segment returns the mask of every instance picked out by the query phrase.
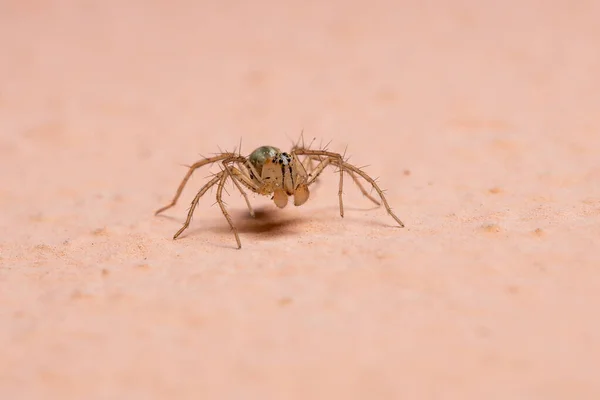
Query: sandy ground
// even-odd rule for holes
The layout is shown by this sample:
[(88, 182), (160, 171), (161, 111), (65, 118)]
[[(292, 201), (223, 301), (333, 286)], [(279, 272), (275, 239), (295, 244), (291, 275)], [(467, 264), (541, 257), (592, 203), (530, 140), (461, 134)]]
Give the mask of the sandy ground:
[[(483, 1), (221, 2), (174, 1), (1, 1), (0, 11), (0, 399), (209, 399), (369, 399), (600, 399), (600, 252), (593, 247), (600, 236), (600, 2)], [(196, 173), (177, 207), (156, 218), (152, 212), (170, 201), (187, 165), (222, 148), (232, 150), (242, 138), (243, 153), (267, 143), (287, 149), (303, 128), (305, 137), (352, 155), (351, 161), (378, 178), (406, 229), (397, 228), (382, 208), (374, 208), (349, 181), (345, 188), (346, 217), (339, 218), (336, 173), (326, 171), (307, 205), (278, 210), (267, 197), (249, 196), (257, 211), (256, 221), (248, 217), (242, 197), (229, 185), (227, 203), (241, 234), (243, 248), (236, 251), (234, 238), (215, 203), (215, 190), (201, 201), (190, 229), (177, 241), (171, 239), (184, 220), (189, 201), (216, 167)]]

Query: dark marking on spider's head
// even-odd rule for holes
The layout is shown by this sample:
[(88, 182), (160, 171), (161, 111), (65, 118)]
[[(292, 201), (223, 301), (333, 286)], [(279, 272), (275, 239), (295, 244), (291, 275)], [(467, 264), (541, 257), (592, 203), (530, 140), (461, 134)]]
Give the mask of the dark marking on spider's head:
[(288, 153), (285, 152), (280, 154), (279, 163), (286, 166), (290, 165), (292, 158)]

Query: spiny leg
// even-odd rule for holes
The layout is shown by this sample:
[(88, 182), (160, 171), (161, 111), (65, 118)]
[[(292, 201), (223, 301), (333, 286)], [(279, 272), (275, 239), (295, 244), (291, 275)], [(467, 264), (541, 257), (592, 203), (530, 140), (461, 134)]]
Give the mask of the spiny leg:
[[(329, 163), (333, 164), (339, 167), (343, 167), (345, 171), (350, 171), (361, 176), (365, 180), (370, 183), (377, 192), (383, 203), (389, 215), (402, 227), (404, 227), (404, 225), (400, 219), (394, 214), (385, 197), (383, 192), (376, 183), (374, 179), (360, 169), (348, 163), (344, 162), (340, 154), (334, 153), (324, 150), (296, 149), (296, 154), (312, 156), (323, 156), (328, 157)], [(327, 165), (319, 165), (315, 170), (315, 171), (319, 170), (317, 176)], [(314, 176), (310, 179), (313, 181), (317, 178)]]
[(238, 181), (250, 190), (256, 193), (260, 193), (260, 187), (253, 180), (249, 178), (248, 174), (244, 171), (233, 166), (229, 166), (230, 174), (234, 176)]
[(292, 143), (292, 147), (291, 151), (293, 151), (296, 149), (309, 149), (312, 145), (316, 139), (314, 136), (313, 138), (308, 145), (307, 147), (304, 140), (304, 129), (302, 129), (300, 135), (300, 136), (296, 142), (297, 143)]
[(370, 194), (364, 187), (353, 172), (349, 170), (345, 170), (345, 172), (349, 174), (353, 180), (354, 182), (358, 187), (362, 194), (379, 207), (381, 204), (379, 201), (372, 196)]
[[(370, 194), (364, 187), (353, 172), (349, 170), (344, 171), (352, 178), (354, 182), (358, 187), (362, 194), (379, 207), (381, 203)], [(321, 157), (315, 156), (307, 156), (307, 159), (311, 161), (310, 164), (310, 170), (309, 174), (313, 175), (312, 172), (315, 168), (312, 165), (312, 160), (317, 160), (320, 162), (324, 161)]]
[(374, 189), (376, 190), (384, 205), (389, 215), (398, 223), (400, 227), (404, 227), (404, 223), (394, 214), (386, 199), (383, 192), (379, 187), (373, 178), (360, 169), (350, 164), (343, 162), (345, 168), (359, 175), (364, 179), (371, 184)]
[(310, 178), (307, 183), (309, 186), (315, 182), (319, 176), (327, 166), (331, 163), (331, 159), (330, 158), (326, 158), (318, 164), (313, 170), (313, 172)]
[[(298, 163), (304, 170), (307, 175), (307, 179), (308, 178), (312, 177), (316, 168), (314, 162), (317, 161), (317, 165), (323, 161), (323, 159), (318, 158), (314, 158), (306, 156), (303, 160), (298, 162)], [(321, 182), (317, 180), (313, 183), (318, 184)]]
[(205, 165), (219, 161), (224, 160), (231, 157), (235, 157), (238, 155), (234, 153), (224, 153), (217, 156), (206, 158), (197, 162), (193, 164), (189, 167), (188, 171), (181, 182), (172, 201), (167, 205), (155, 211), (155, 216), (170, 208), (175, 206), (185, 186), (195, 170)]
[(246, 203), (251, 217), (255, 218), (255, 213), (244, 190), (243, 190), (238, 182), (237, 178), (233, 177), (232, 175), (232, 180), (234, 184), (242, 195)]
[(231, 177), (234, 184), (238, 189), (243, 196), (249, 210), (250, 214), (254, 219), (255, 213), (250, 203), (246, 193), (241, 186), (240, 182), (253, 191), (257, 193), (258, 189), (254, 183), (250, 179), (245, 176), (243, 172), (233, 166), (229, 166), (229, 174)]
[[(313, 163), (316, 160), (319, 164), (324, 160), (320, 157), (316, 156), (306, 156), (301, 163), (304, 169), (308, 174), (312, 176), (312, 172), (314, 171), (315, 167)], [(313, 138), (310, 143), (306, 146), (304, 141), (303, 130), (300, 136), (296, 143), (292, 146), (291, 152), (294, 153), (298, 149), (310, 149), (310, 148), (316, 139), (317, 138)]]
[(235, 236), (236, 241), (239, 249), (241, 248), (241, 242), (238, 233), (226, 208), (222, 199), (222, 194), (226, 178), (232, 175), (227, 167), (222, 173), (223, 174), (219, 182), (217, 191), (216, 196), (216, 200), (220, 207), (223, 214), (227, 220)]
[(306, 157), (303, 162), (303, 166), (304, 166), (306, 171), (307, 171), (311, 176), (313, 171), (314, 171), (316, 167), (314, 166), (313, 161), (317, 161), (317, 165), (325, 160), (321, 157), (315, 156), (306, 156)]
[[(313, 174), (309, 180), (308, 179), (307, 185), (310, 185), (316, 181), (317, 177), (321, 174), (325, 167), (333, 162), (339, 169), (340, 176), (338, 196), (339, 200), (340, 213), (341, 217), (344, 217), (343, 204), (343, 174), (344, 170), (343, 161), (340, 154), (331, 153), (329, 154), (323, 154), (326, 156), (324, 160), (320, 162), (314, 170), (313, 169)], [(313, 152), (315, 151), (304, 149), (299, 149), (299, 151), (309, 151)], [(320, 154), (314, 154), (318, 156)], [(296, 153), (299, 154), (304, 154), (302, 153)], [(310, 154), (305, 154), (310, 156)]]
[[(302, 163), (301, 163), (308, 174), (312, 175), (313, 170), (314, 172), (315, 167), (313, 163), (313, 158), (307, 156), (303, 161)], [(323, 160), (318, 160), (321, 161)]]
[[(235, 172), (231, 168), (239, 172), (239, 177), (244, 178), (242, 183), (249, 182), (248, 188), (254, 192), (259, 193), (259, 187), (253, 182), (256, 181), (262, 185), (262, 180), (259, 173), (254, 166), (250, 163), (248, 159), (242, 156), (235, 156), (222, 161), (222, 163), (225, 169), (230, 169), (230, 175)], [(234, 168), (234, 164), (238, 166), (238, 169)], [(254, 178), (252, 180), (250, 177), (251, 174)]]
[(216, 175), (206, 184), (200, 189), (194, 198), (191, 204), (186, 220), (184, 224), (174, 236), (173, 239), (177, 239), (183, 231), (188, 228), (193, 214), (196, 207), (200, 199), (206, 192), (210, 188), (222, 180), (225, 175), (226, 177), (224, 170)]

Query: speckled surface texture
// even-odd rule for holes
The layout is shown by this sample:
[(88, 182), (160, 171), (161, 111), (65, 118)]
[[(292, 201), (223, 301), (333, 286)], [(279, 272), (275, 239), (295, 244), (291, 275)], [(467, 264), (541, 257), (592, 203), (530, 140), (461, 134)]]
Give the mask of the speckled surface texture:
[[(600, 177), (600, 7), (598, 2), (484, 1), (427, 2), (367, 1), (294, 2), (100, 1), (1, 1), (0, 5), (0, 399), (449, 399), (600, 399), (600, 326), (597, 313), (600, 303)], [(156, 218), (152, 212), (170, 201), (187, 165), (222, 148), (232, 150), (242, 140), (244, 154), (265, 143), (287, 149), (303, 129), (305, 137), (351, 155), (351, 160), (377, 178), (406, 229), (397, 228), (382, 208), (374, 208), (347, 179), (345, 218), (339, 218), (336, 173), (327, 170), (306, 205), (278, 210), (267, 197), (250, 196), (258, 217), (250, 220), (239, 192), (228, 185), (227, 205), (240, 231), (243, 248), (239, 251), (211, 192), (202, 199), (189, 230), (177, 241), (170, 239), (181, 225), (193, 195), (217, 167), (196, 172), (177, 207)]]

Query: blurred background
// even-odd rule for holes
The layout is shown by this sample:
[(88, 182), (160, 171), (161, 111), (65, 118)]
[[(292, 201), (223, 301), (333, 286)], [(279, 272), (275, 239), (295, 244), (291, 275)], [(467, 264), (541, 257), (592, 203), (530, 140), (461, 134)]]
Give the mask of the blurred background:
[[(172, 182), (183, 172), (177, 165), (190, 163), (203, 154), (236, 147), (241, 138), (246, 152), (267, 143), (285, 148), (304, 130), (306, 138), (317, 138), (316, 144), (332, 141), (332, 149), (342, 152), (347, 144), (354, 162), (373, 165), (375, 176), (388, 169), (387, 186), (395, 195), (400, 171), (409, 169), (419, 174), (419, 182), (503, 185), (525, 180), (546, 185), (545, 179), (569, 180), (558, 172), (557, 159), (564, 155), (577, 158), (578, 164), (559, 166), (566, 175), (595, 163), (598, 141), (596, 113), (600, 104), (598, 72), (598, 23), (600, 8), (596, 2), (513, 2), (439, 1), (261, 2), (129, 1), (121, 2), (77, 1), (3, 1), (0, 5), (2, 56), (1, 71), (1, 148), (4, 165), (17, 156), (20, 164), (40, 166), (20, 170), (17, 176), (4, 167), (4, 180), (12, 196), (34, 194), (22, 190), (51, 174), (59, 189), (117, 190), (124, 195), (155, 196), (174, 190), (155, 183)], [(90, 179), (90, 172), (108, 163), (126, 179), (113, 183), (109, 172)]]
[[(0, 149), (3, 166), (4, 196), (27, 208), (21, 200), (35, 195), (42, 202), (72, 189), (115, 192), (140, 200), (152, 195), (154, 201), (166, 200), (183, 171), (180, 167), (220, 148), (232, 150), (242, 138), (245, 152), (265, 143), (286, 149), (303, 131), (307, 139), (317, 138), (316, 144), (332, 141), (331, 149), (342, 152), (345, 147), (358, 165), (372, 164), (371, 174), (378, 176), (386, 169), (385, 186), (395, 196), (401, 196), (404, 169), (418, 174), (416, 185), (431, 183), (472, 188), (483, 184), (491, 188), (527, 182), (519, 191), (542, 192), (551, 180), (569, 184), (572, 174), (588, 174), (597, 161), (596, 149), (600, 147), (596, 114), (600, 103), (598, 23), (600, 8), (597, 2), (514, 2), (440, 1), (260, 2), (134, 1), (3, 1), (0, 5), (0, 39), (2, 46), (0, 109)], [(47, 178), (53, 181), (53, 194), (34, 186)], [(404, 201), (427, 201), (435, 192), (413, 200), (405, 189)], [(453, 196), (444, 200), (458, 206), (464, 199)], [(112, 180), (115, 171), (124, 179)], [(578, 162), (556, 161), (564, 157)]]

